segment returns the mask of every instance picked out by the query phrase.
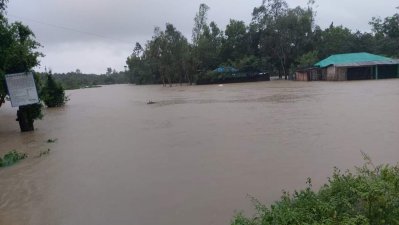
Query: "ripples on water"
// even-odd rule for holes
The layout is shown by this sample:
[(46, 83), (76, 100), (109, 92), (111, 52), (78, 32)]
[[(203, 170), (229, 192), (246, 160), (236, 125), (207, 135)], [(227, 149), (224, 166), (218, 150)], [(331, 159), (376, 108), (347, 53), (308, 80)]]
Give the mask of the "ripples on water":
[[(32, 133), (20, 134), (15, 119), (16, 110), (7, 105), (0, 109), (0, 154), (12, 149), (28, 153), (32, 157), (14, 166), (0, 170), (0, 224), (30, 224), (35, 225), (52, 224), (152, 224), (228, 224), (236, 209), (251, 212), (249, 194), (269, 204), (279, 198), (282, 189), (291, 190), (304, 187), (307, 176), (311, 177), (316, 186), (324, 183), (335, 165), (344, 169), (363, 163), (360, 151), (368, 153), (376, 163), (395, 163), (399, 157), (398, 145), (399, 135), (399, 79), (391, 80), (348, 82), (301, 82), (279, 81), (240, 84), (163, 88), (159, 86), (141, 86), (119, 85), (69, 92), (71, 100), (65, 108), (53, 110), (46, 110), (44, 120), (35, 122), (37, 130)], [(50, 155), (39, 158), (34, 157), (41, 151), (51, 148)], [(56, 143), (45, 143), (50, 138), (58, 138)], [(153, 100), (156, 104), (146, 105)]]

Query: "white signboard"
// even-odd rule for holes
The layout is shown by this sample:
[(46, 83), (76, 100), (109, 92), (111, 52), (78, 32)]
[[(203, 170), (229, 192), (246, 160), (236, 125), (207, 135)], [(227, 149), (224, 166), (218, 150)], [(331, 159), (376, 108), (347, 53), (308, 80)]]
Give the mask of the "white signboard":
[(8, 89), (12, 107), (16, 107), (33, 104), (38, 103), (39, 101), (38, 95), (32, 72), (28, 73), (9, 74), (5, 76), (6, 80), (7, 87)]

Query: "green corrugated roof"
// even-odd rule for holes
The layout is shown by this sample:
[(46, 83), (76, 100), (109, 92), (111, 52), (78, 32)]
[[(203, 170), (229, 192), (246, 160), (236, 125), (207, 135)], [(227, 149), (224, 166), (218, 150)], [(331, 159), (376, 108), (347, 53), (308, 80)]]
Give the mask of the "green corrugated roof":
[(326, 67), (332, 65), (343, 64), (352, 63), (369, 62), (384, 61), (388, 61), (393, 59), (382, 56), (372, 54), (368, 53), (349, 53), (347, 54), (341, 54), (333, 55), (315, 64), (316, 67)]

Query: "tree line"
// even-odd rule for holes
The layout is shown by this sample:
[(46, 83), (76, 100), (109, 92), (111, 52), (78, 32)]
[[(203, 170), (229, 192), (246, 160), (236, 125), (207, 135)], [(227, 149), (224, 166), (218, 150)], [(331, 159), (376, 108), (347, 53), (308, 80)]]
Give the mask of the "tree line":
[[(53, 73), (52, 76), (56, 82), (60, 84), (64, 88), (67, 90), (85, 88), (89, 88), (96, 87), (100, 85), (123, 84), (128, 83), (128, 78), (124, 71), (117, 71), (109, 67), (106, 71), (106, 73), (98, 75), (99, 74), (91, 74), (83, 73), (80, 69), (76, 69), (76, 71), (64, 73)], [(46, 73), (36, 73), (42, 78), (46, 77)]]
[(201, 4), (194, 18), (194, 25), (190, 41), (170, 23), (166, 23), (165, 30), (155, 27), (153, 37), (143, 46), (137, 42), (132, 53), (127, 59), (129, 82), (137, 84), (151, 84), (160, 83), (166, 86), (175, 83), (194, 83), (202, 77), (209, 75), (209, 72), (220, 66), (231, 66), (241, 70), (264, 71), (287, 78), (296, 68), (310, 66), (319, 60), (334, 54), (354, 52), (367, 52), (384, 55), (390, 57), (399, 57), (399, 14), (397, 13), (384, 19), (373, 17), (369, 23), (371, 27), (370, 32), (353, 31), (341, 25), (337, 26), (332, 23), (328, 28), (323, 29), (315, 23), (314, 0), (310, 0), (306, 6), (291, 8), (285, 0), (263, 0), (262, 4), (254, 9), (252, 13), (252, 21), (248, 24), (242, 21), (232, 19), (223, 31), (213, 22), (208, 23), (208, 13), (210, 9), (206, 4)]

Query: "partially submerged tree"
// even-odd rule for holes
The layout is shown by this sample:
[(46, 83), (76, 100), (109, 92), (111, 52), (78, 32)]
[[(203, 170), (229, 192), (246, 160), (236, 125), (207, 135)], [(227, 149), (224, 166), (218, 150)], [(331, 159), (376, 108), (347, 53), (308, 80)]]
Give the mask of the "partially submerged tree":
[(65, 96), (65, 92), (63, 87), (58, 83), (55, 81), (50, 71), (47, 75), (45, 83), (41, 93), (42, 97), (43, 100), (47, 107), (53, 108), (54, 107), (60, 107), (65, 105), (65, 104), (68, 100), (67, 96)]
[[(23, 25), (21, 22), (17, 22), (10, 24), (5, 16), (4, 10), (6, 6), (7, 0), (2, 0), (0, 3), (0, 75), (0, 108), (8, 93), (5, 83), (5, 74), (27, 72), (39, 64), (39, 57), (44, 55), (36, 50), (41, 46), (35, 39), (35, 36), (28, 26)], [(33, 130), (33, 121), (36, 119), (41, 118), (41, 103), (20, 107), (17, 113), (21, 128), (22, 131), (28, 131)]]

